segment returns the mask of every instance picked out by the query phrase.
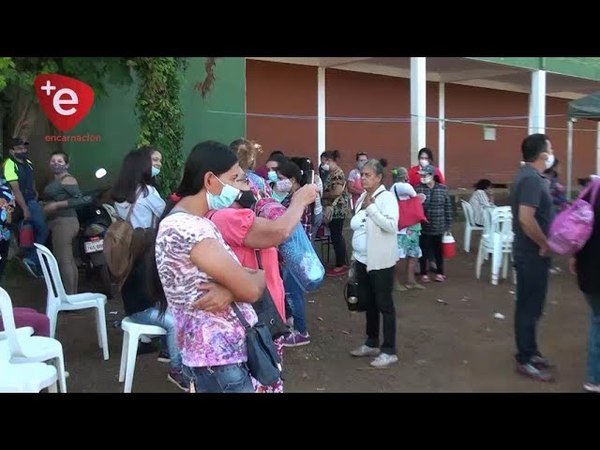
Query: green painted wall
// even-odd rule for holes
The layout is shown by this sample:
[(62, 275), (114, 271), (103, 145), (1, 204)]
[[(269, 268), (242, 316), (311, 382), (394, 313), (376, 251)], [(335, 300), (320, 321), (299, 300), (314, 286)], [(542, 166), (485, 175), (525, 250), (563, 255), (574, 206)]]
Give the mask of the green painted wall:
[(596, 81), (600, 81), (600, 58), (596, 57), (487, 57), (483, 58), (469, 58), (478, 60), (519, 67), (536, 70), (544, 70), (555, 73), (577, 77)]
[[(215, 73), (216, 78), (213, 88), (205, 100), (194, 88), (195, 83), (204, 79), (204, 58), (190, 58), (182, 87), (181, 98), (184, 115), (184, 125), (185, 133), (182, 151), (185, 157), (194, 145), (202, 140), (215, 139), (226, 143), (245, 135), (245, 120), (243, 115), (227, 115), (210, 113), (211, 110), (224, 110), (245, 113), (245, 58), (218, 58)], [(105, 180), (111, 183), (117, 174), (124, 154), (135, 146), (139, 129), (135, 112), (135, 99), (138, 86), (134, 83), (128, 87), (109, 87), (107, 97), (97, 98), (88, 116), (76, 127), (68, 135), (90, 134), (102, 136), (102, 141), (97, 143), (64, 143), (64, 149), (71, 155), (72, 161), (71, 167), (73, 173), (78, 179), (83, 189), (93, 188), (97, 183), (94, 177), (95, 170), (103, 166), (109, 172)]]

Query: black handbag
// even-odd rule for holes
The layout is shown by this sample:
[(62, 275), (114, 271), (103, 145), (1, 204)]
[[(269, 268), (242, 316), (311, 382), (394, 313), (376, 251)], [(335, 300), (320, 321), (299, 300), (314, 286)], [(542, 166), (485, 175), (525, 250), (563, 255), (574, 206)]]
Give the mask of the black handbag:
[[(267, 326), (271, 334), (272, 339), (275, 340), (281, 337), (291, 334), (291, 330), (283, 320), (281, 317), (267, 288), (265, 288), (262, 297), (252, 305), (258, 317), (259, 321)], [(256, 250), (256, 255), (259, 269), (263, 269), (259, 250)]]
[(235, 314), (243, 325), (246, 332), (247, 364), (250, 374), (264, 386), (270, 386), (281, 378), (281, 362), (277, 353), (268, 327), (259, 321), (254, 326), (250, 326), (236, 304), (232, 303), (231, 305)]
[(348, 279), (344, 289), (344, 297), (348, 310), (354, 312), (362, 312), (366, 311), (366, 306), (364, 300), (360, 294), (359, 284), (358, 283), (356, 274), (357, 266), (356, 261), (352, 261)]

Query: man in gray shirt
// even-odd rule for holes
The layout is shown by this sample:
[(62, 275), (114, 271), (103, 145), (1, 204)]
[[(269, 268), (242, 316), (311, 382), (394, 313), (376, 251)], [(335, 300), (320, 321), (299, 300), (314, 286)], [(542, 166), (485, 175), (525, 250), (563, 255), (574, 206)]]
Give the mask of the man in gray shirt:
[(553, 164), (554, 156), (550, 140), (545, 134), (532, 134), (523, 140), (521, 148), (524, 162), (513, 181), (510, 194), (510, 200), (513, 216), (513, 227), (514, 235), (513, 254), (517, 277), (517, 284), (515, 320), (515, 334), (517, 350), (516, 359), (518, 373), (540, 381), (552, 381), (551, 365), (539, 352), (536, 339), (536, 325), (542, 314), (547, 291), (550, 262), (547, 240), (548, 229), (553, 218), (553, 207), (549, 187), (549, 182), (543, 175), (544, 170)]

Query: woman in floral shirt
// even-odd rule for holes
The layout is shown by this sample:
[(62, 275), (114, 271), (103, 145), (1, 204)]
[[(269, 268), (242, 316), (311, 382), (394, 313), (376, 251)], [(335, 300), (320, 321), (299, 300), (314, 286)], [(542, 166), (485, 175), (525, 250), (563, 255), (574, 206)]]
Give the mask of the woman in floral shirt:
[(257, 317), (250, 304), (260, 298), (265, 287), (264, 271), (243, 268), (232, 250), (224, 241), (216, 226), (205, 216), (209, 210), (217, 210), (230, 207), (240, 196), (240, 190), (233, 186), (240, 173), (236, 155), (225, 145), (211, 140), (194, 146), (187, 160), (182, 181), (176, 193), (180, 199), (169, 214), (160, 222), (156, 240), (156, 270), (152, 279), (152, 288), (163, 312), (169, 307), (175, 319), (178, 345), (181, 352), (184, 374), (191, 380), (196, 392), (255, 392), (248, 369), (244, 327), (234, 312), (235, 305), (251, 326), (257, 322)]

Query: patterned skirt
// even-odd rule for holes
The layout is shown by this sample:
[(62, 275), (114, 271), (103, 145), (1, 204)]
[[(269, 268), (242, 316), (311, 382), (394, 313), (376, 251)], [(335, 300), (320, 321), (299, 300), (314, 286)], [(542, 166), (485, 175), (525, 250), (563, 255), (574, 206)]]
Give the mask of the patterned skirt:
[(423, 255), (419, 243), (419, 237), (421, 233), (421, 224), (408, 227), (398, 233), (397, 236), (398, 254), (400, 259), (411, 258), (419, 258)]

